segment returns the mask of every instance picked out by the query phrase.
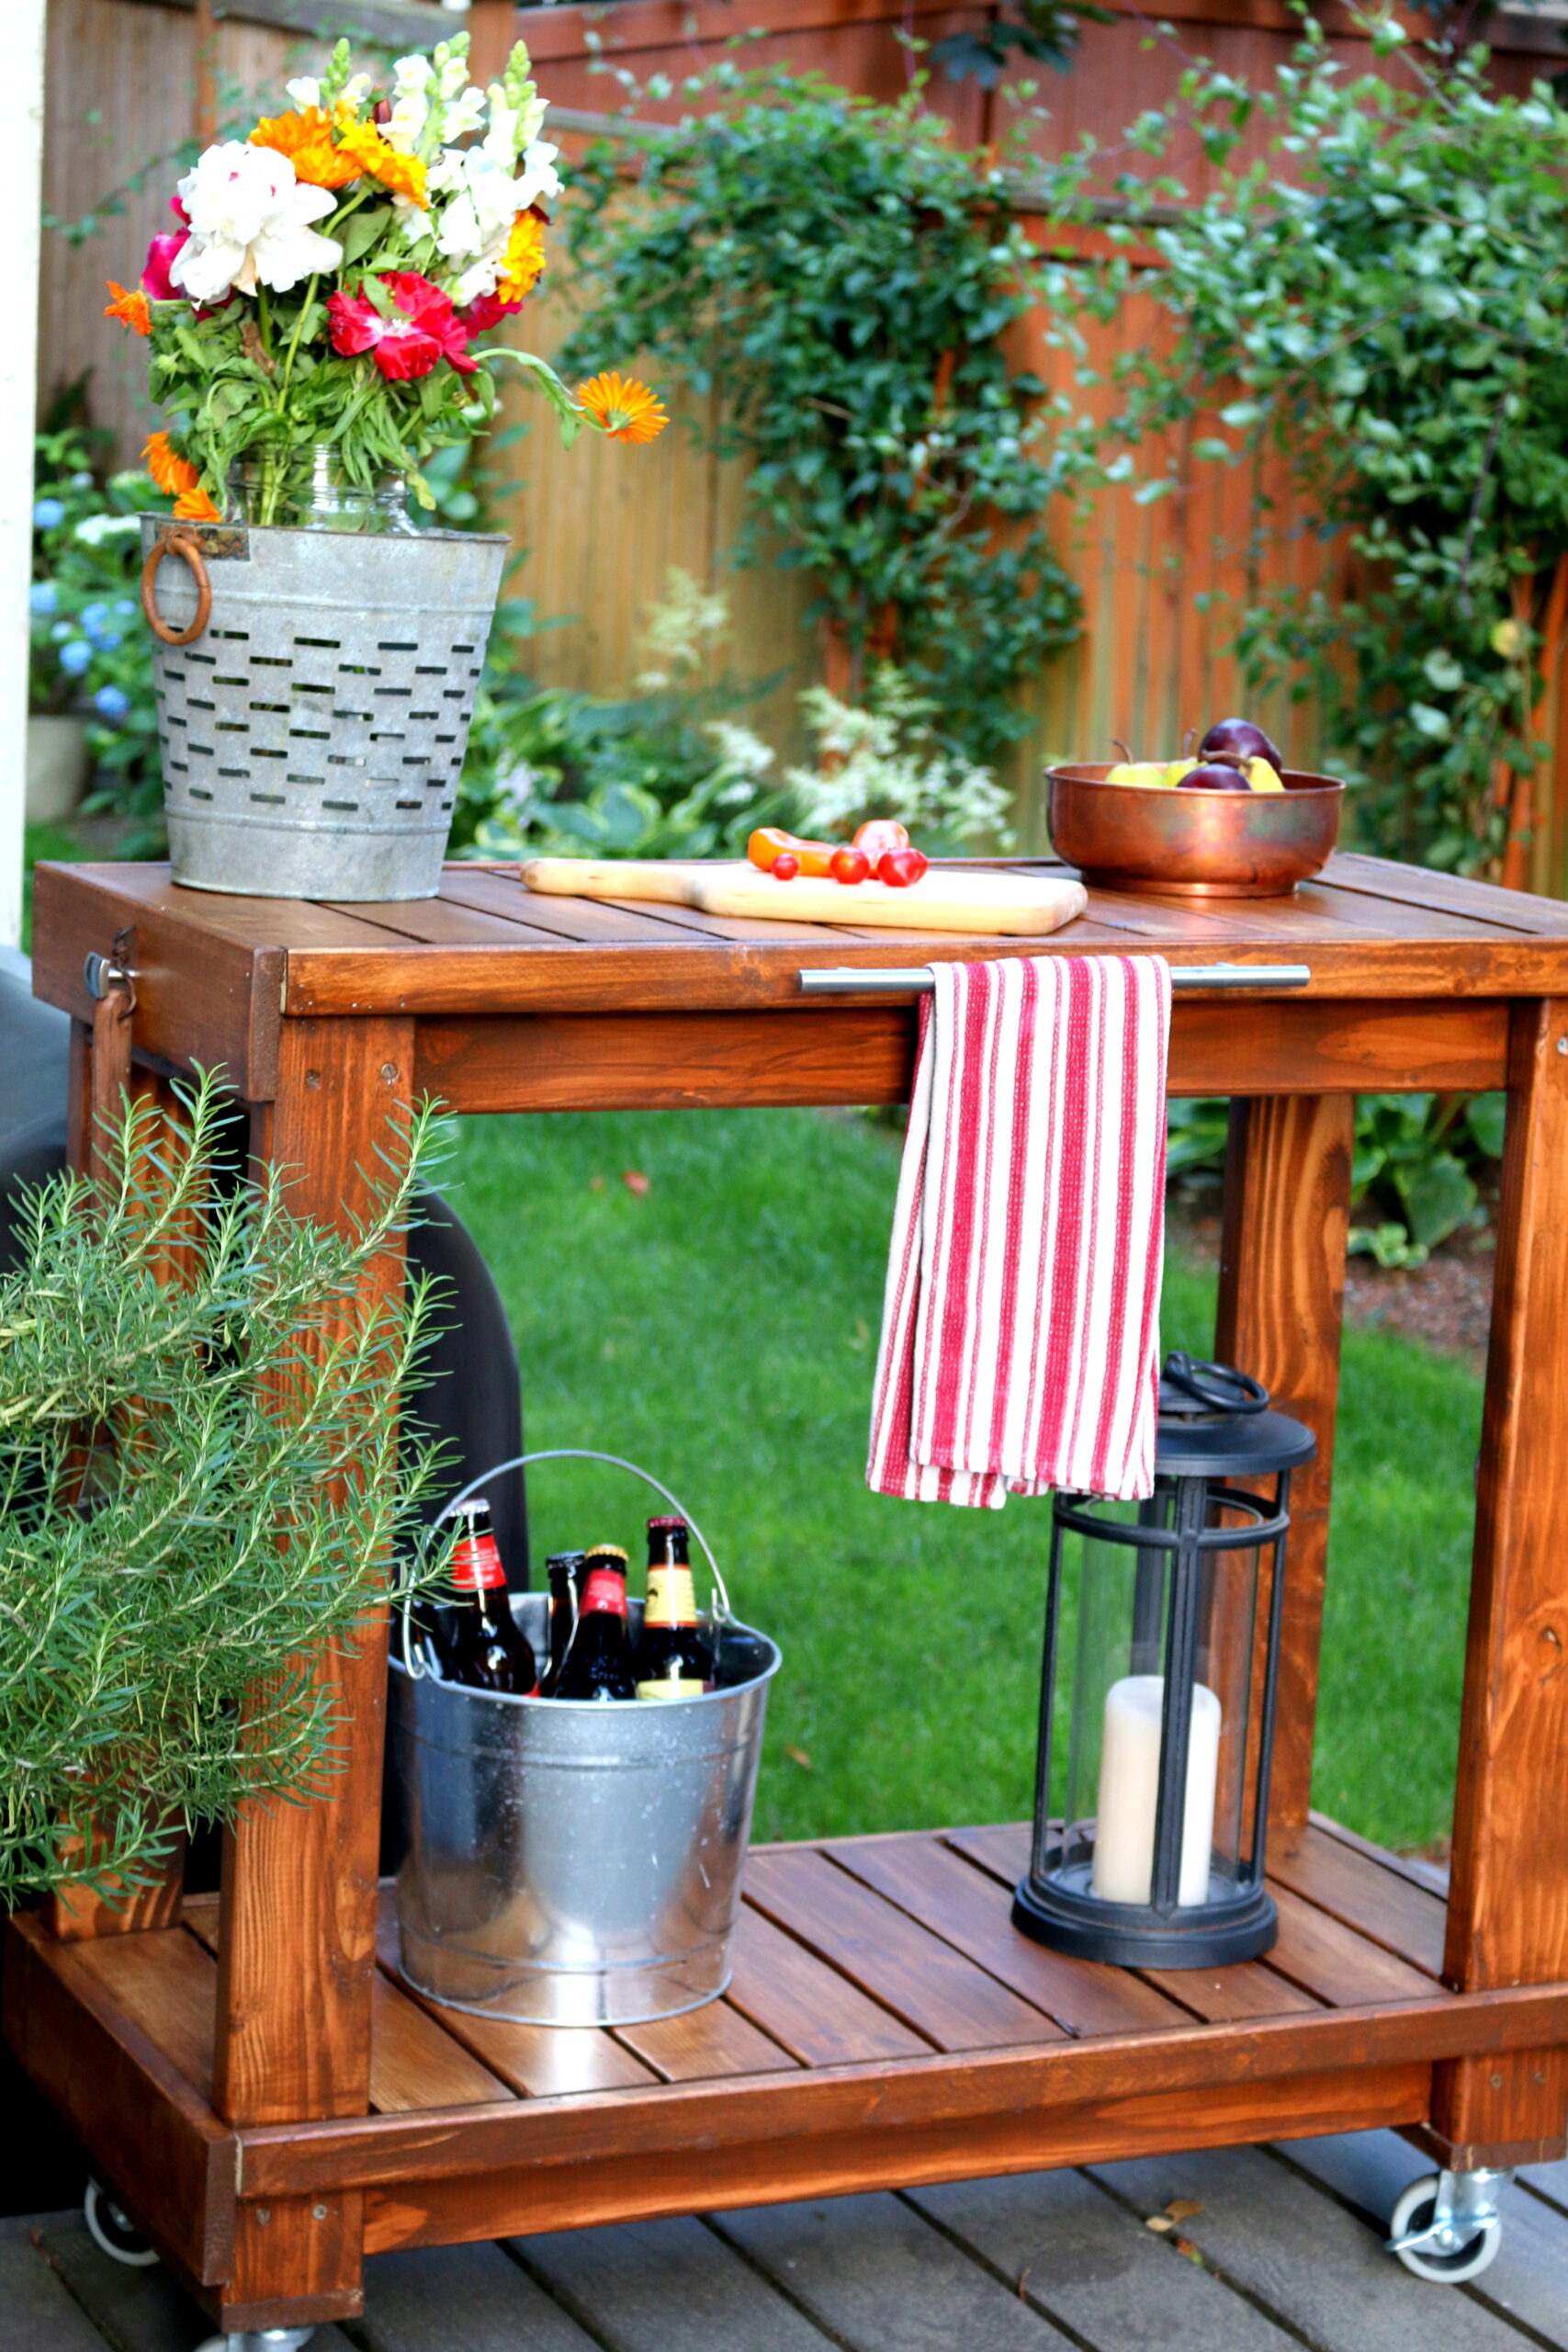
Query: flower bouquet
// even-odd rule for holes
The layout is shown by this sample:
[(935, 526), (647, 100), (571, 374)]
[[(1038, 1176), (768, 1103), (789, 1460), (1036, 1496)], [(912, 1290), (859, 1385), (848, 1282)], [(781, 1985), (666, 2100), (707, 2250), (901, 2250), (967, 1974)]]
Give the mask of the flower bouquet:
[(586, 426), (630, 443), (650, 441), (668, 421), (654, 393), (612, 370), (570, 390), (540, 357), (483, 338), (522, 306), (545, 268), (546, 205), (560, 186), (524, 45), (487, 92), (468, 86), (466, 35), (400, 60), (381, 90), (338, 43), (325, 74), (288, 84), (294, 107), (205, 151), (176, 187), (176, 228), (153, 240), (138, 288), (111, 284), (108, 311), (150, 341), (152, 396), (170, 418), (144, 452), (154, 482), (175, 499), (174, 517), (144, 515), (142, 601), (152, 633), (165, 804), (175, 881), (255, 895), (375, 899), (431, 896), (438, 880), (507, 542), (501, 537), (416, 527), (409, 506), (435, 507), (422, 469), (434, 451), (469, 441), (491, 423), (501, 367), (513, 364), (549, 400), (568, 444)]
[(505, 317), (519, 311), (545, 268), (546, 203), (559, 192), (555, 147), (540, 137), (547, 110), (519, 42), (501, 81), (483, 92), (468, 85), (467, 35), (395, 62), (389, 91), (379, 91), (340, 41), (324, 75), (288, 83), (294, 110), (258, 121), (247, 139), (211, 145), (180, 181), (171, 205), (179, 226), (153, 238), (137, 289), (111, 283), (107, 313), (151, 340), (150, 392), (173, 422), (147, 443), (148, 468), (183, 519), (216, 521), (221, 514), (264, 525), (291, 520), (325, 453), (332, 477), (367, 500), (389, 480), (427, 508), (434, 503), (419, 469), (431, 451), (482, 434), (494, 415), (498, 368), (519, 366), (553, 403), (566, 443), (586, 424), (622, 441), (650, 441), (668, 421), (660, 402), (644, 385), (609, 370), (570, 392), (542, 358), (505, 346), (476, 347)]

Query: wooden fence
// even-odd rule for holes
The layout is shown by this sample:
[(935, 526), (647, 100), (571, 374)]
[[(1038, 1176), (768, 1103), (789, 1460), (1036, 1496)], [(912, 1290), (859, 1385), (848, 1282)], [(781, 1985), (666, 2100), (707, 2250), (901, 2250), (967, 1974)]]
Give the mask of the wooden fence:
[[(461, 21), (426, 0), (212, 0), (198, 7), (152, 0), (51, 0), (45, 201), (55, 220), (78, 220), (154, 158), (165, 158), (84, 243), (47, 238), (39, 320), (43, 396), (89, 370), (92, 410), (131, 462), (150, 424), (141, 346), (100, 316), (105, 277), (133, 278), (148, 237), (162, 225), (175, 151), (199, 128), (239, 119), (320, 56), (323, 35), (360, 26), (389, 51), (429, 44)], [(638, 453), (592, 441), (563, 455), (530, 396), (508, 391), (507, 414), (539, 426), (504, 459), (516, 485), (503, 517), (526, 554), (514, 585), (563, 625), (536, 638), (524, 658), (544, 682), (620, 691), (639, 668), (638, 630), (673, 565), (729, 594), (734, 629), (727, 658), (745, 675), (780, 675), (759, 722), (786, 755), (799, 750), (798, 692), (822, 672), (820, 643), (802, 622), (809, 593), (798, 574), (728, 567), (745, 490), (741, 468), (714, 461), (680, 430)], [(1040, 767), (1052, 757), (1104, 755), (1113, 736), (1152, 753), (1238, 701), (1233, 615), (1257, 585), (1322, 577), (1323, 551), (1281, 495), (1266, 543), (1254, 539), (1254, 484), (1242, 474), (1183, 464), (1179, 497), (1140, 507), (1126, 490), (1105, 493), (1087, 524), (1062, 517), (1057, 546), (1085, 600), (1082, 639), (1028, 683), (1021, 698), (1032, 723), (1012, 770), (1024, 840), (1043, 840)], [(530, 41), (541, 85), (567, 116), (602, 116), (625, 102), (626, 83), (668, 75), (673, 96), (637, 98), (637, 113), (653, 121), (680, 112), (683, 77), (715, 62), (743, 30), (747, 62), (785, 62), (878, 98), (897, 96), (912, 70), (904, 34), (929, 41), (987, 19), (989, 0), (639, 0), (518, 9), (478, 0), (468, 15), (477, 61), (491, 69), (516, 30)], [(1289, 55), (1298, 21), (1279, 0), (1172, 0), (1156, 29), (1135, 0), (1110, 0), (1115, 21), (1088, 28), (1073, 72), (1045, 78), (1053, 115), (1032, 134), (1043, 159), (1094, 133), (1114, 171), (1136, 160), (1118, 151), (1125, 127), (1143, 107), (1169, 104), (1181, 67), (1196, 53), (1256, 82)], [(1567, 741), (1551, 776), (1539, 779), (1539, 820), (1511, 878), (1568, 893)], [(1554, 22), (1505, 14), (1492, 24), (1498, 85), (1519, 90), (1567, 55)], [(930, 93), (964, 144), (996, 137), (1006, 101), (939, 79)], [(570, 294), (558, 274), (551, 292), (524, 315), (528, 340), (547, 353), (559, 342)], [(1317, 755), (1314, 713), (1281, 704), (1263, 716), (1301, 766)], [(1132, 303), (1100, 344), (1101, 360), (1158, 331), (1154, 304)], [(1326, 0), (1319, 14), (1346, 62), (1370, 71), (1371, 53), (1345, 11)], [(1051, 379), (1064, 365), (1033, 321), (1018, 356)], [(1207, 169), (1195, 152), (1171, 159), (1186, 184), (1201, 192)], [(569, 157), (586, 133), (565, 131)], [(1546, 718), (1557, 736), (1554, 684)]]

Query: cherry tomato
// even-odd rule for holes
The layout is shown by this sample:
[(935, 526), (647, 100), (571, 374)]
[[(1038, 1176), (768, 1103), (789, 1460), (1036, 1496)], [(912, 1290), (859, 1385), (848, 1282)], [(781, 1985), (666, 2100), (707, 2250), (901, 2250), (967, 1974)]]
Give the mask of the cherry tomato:
[(800, 871), (800, 861), (793, 853), (781, 852), (774, 858), (770, 871), (776, 880), (787, 882), (796, 877)]
[(866, 881), (871, 871), (871, 863), (863, 848), (846, 845), (836, 852), (831, 862), (832, 877), (841, 884), (852, 886)]
[(886, 852), (878, 861), (876, 869), (879, 879), (889, 888), (906, 888), (919, 881), (929, 869), (929, 859), (916, 848), (906, 846)]
[(906, 828), (897, 820), (874, 820), (862, 825), (853, 836), (854, 845), (864, 852), (872, 867), (875, 868), (886, 853), (909, 847), (909, 836)]

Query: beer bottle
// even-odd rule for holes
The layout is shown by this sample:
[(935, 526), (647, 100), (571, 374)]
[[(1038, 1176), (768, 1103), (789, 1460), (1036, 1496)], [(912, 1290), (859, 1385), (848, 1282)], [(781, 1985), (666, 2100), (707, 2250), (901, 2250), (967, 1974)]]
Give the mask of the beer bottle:
[(494, 1537), (489, 1505), (479, 1498), (469, 1498), (450, 1513), (460, 1528), (451, 1562), (452, 1602), (442, 1613), (445, 1621), (436, 1648), (443, 1678), (474, 1688), (517, 1696), (536, 1696), (540, 1686), (533, 1645), (511, 1613), (503, 1568)]
[(561, 1668), (580, 1613), (582, 1571), (586, 1555), (579, 1551), (550, 1555), (547, 1564), (550, 1598), (549, 1632), (549, 1660), (540, 1686), (545, 1696), (554, 1696)]
[(626, 1586), (627, 1555), (619, 1547), (604, 1544), (590, 1550), (585, 1556), (577, 1624), (552, 1694), (559, 1700), (630, 1701), (637, 1695), (631, 1669)]
[(647, 1598), (642, 1629), (632, 1663), (638, 1701), (656, 1701), (696, 1695), (715, 1688), (715, 1661), (711, 1645), (700, 1626), (689, 1559), (687, 1522), (676, 1516), (658, 1516), (648, 1521), (649, 1560)]

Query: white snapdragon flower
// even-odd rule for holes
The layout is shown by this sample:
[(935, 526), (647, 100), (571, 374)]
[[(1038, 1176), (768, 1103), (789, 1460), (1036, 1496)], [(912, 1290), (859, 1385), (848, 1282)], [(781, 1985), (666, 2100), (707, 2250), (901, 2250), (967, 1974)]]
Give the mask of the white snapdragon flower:
[(355, 108), (362, 105), (374, 87), (373, 79), (369, 74), (362, 71), (352, 75), (345, 85), (341, 96), (341, 103)]
[(483, 151), (491, 161), (502, 169), (510, 169), (518, 153), (516, 134), (519, 111), (508, 104), (502, 85), (493, 82), (488, 88), (489, 125), (482, 144)]
[(437, 248), (448, 260), (469, 260), (485, 253), (499, 238), (502, 245), (523, 201), (509, 171), (498, 166), (481, 147), (461, 150), (445, 147), (429, 170), (428, 187), (449, 200), (441, 209), (436, 235)]
[(560, 195), (561, 182), (554, 161), (559, 151), (558, 145), (535, 140), (525, 150), (522, 156), (522, 171), (515, 184), (516, 209), (525, 210), (534, 204)]
[(232, 288), (253, 296), (260, 284), (284, 293), (315, 272), (334, 269), (343, 262), (343, 247), (310, 225), (333, 209), (337, 199), (332, 191), (299, 182), (291, 161), (275, 151), (230, 141), (209, 148), (177, 185), (191, 231), (171, 265), (170, 278), (191, 300), (210, 305), (223, 300)]
[(502, 85), (491, 84), (489, 89), (489, 128), (483, 142), (484, 151), (502, 167), (510, 168), (523, 153), (536, 141), (547, 112), (547, 103), (530, 86), (525, 103), (519, 107), (509, 103)]
[(437, 83), (438, 95), (444, 103), (451, 103), (464, 88), (468, 78), (467, 41), (445, 59), (439, 69)]
[(321, 86), (318, 79), (311, 76), (299, 76), (285, 83), (286, 93), (296, 107), (301, 110), (319, 107), (321, 104)]
[(476, 87), (469, 86), (446, 109), (442, 123), (442, 139), (451, 141), (478, 130), (484, 120), (485, 111), (484, 93)]
[(400, 153), (413, 153), (429, 118), (428, 86), (433, 70), (429, 57), (412, 54), (397, 61), (394, 67), (392, 110), (383, 133), (389, 144)]

